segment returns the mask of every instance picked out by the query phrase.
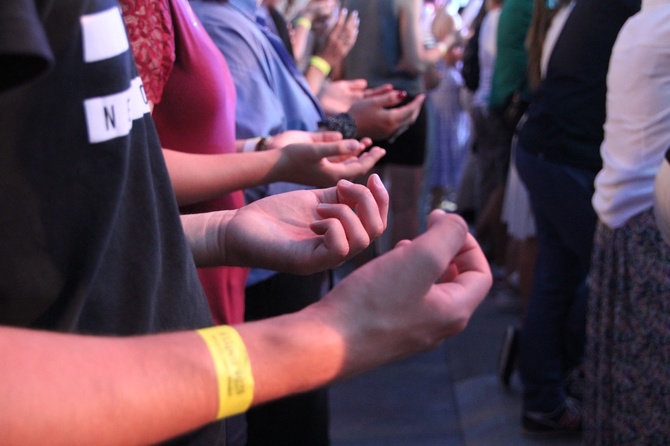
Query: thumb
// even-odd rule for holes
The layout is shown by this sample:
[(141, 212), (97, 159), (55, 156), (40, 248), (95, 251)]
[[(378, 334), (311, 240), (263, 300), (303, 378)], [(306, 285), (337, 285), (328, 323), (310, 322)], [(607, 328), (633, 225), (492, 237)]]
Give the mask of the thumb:
[(350, 139), (327, 143), (321, 143), (313, 145), (315, 158), (320, 160), (324, 158), (348, 156), (356, 156), (362, 152), (365, 148), (365, 144), (353, 139)]
[(313, 142), (330, 142), (339, 141), (343, 139), (342, 134), (336, 131), (320, 131), (316, 132), (309, 132), (310, 137), (311, 137)]
[(366, 89), (368, 84), (366, 80), (364, 79), (357, 79), (349, 81), (349, 85), (352, 90), (364, 90)]
[(386, 108), (394, 107), (407, 97), (407, 93), (403, 91), (393, 90), (370, 98), (375, 104), (381, 107)]
[(426, 232), (414, 239), (412, 243), (408, 248), (416, 250), (422, 254), (418, 256), (420, 265), (415, 265), (424, 273), (430, 275), (430, 280), (435, 281), (444, 273), (462, 248), (466, 240), (468, 233), (467, 225), (462, 218), (454, 214), (449, 214), (439, 210), (430, 213)]

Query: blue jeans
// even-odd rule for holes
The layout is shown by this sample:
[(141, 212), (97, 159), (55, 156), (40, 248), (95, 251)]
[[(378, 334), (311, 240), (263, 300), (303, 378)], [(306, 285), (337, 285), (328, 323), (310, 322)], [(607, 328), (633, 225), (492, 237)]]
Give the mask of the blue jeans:
[(524, 410), (550, 412), (562, 404), (565, 398), (564, 379), (566, 373), (581, 363), (584, 351), (587, 289), (586, 284), (597, 217), (591, 203), (594, 187), (595, 171), (552, 162), (517, 146), (516, 164), (520, 177), (528, 189), (530, 202), (535, 220), (539, 247), (532, 292), (522, 327), (519, 346), (519, 367), (524, 389)]

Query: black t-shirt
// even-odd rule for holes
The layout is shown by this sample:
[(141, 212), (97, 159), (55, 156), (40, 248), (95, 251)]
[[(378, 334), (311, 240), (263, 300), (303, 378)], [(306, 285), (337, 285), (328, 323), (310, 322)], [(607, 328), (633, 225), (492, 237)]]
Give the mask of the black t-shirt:
[[(0, 4), (0, 140), (0, 324), (68, 332), (107, 335), (129, 335), (198, 328), (213, 324), (181, 226), (176, 203), (153, 124), (129, 47), (116, 0), (3, 0)], [(225, 442), (220, 422), (183, 440), (191, 444), (215, 444)], [(5, 66), (14, 70), (6, 74)]]
[(620, 29), (628, 18), (640, 9), (640, 0), (578, 0), (566, 22), (550, 57), (545, 78), (534, 95), (527, 113), (527, 119), (518, 136), (519, 145), (529, 151), (543, 154), (547, 159), (568, 165), (599, 171), (601, 167), (600, 148), (604, 135), (603, 130), (606, 114), (606, 77), (612, 48)]

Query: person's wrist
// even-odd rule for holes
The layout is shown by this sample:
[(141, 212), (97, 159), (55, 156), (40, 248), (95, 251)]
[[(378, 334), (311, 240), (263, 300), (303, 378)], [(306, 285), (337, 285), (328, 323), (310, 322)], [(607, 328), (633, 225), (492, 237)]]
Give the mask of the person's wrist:
[(272, 137), (268, 136), (260, 138), (260, 139), (257, 143), (255, 149), (255, 151), (264, 151), (269, 149), (271, 145), (272, 139)]
[(310, 65), (314, 67), (319, 71), (326, 77), (330, 74), (332, 68), (330, 63), (320, 56), (315, 55), (310, 58)]
[(295, 21), (295, 26), (297, 27), (301, 27), (308, 31), (311, 30), (312, 26), (312, 19), (308, 17), (303, 15), (304, 16), (298, 17)]
[(270, 145), (272, 138), (268, 136), (266, 137), (260, 137), (250, 138), (246, 140), (243, 145), (242, 151), (245, 152), (263, 151), (268, 149)]
[(218, 383), (219, 404), (216, 419), (219, 420), (229, 416), (245, 412), (250, 406), (253, 399), (254, 387), (254, 380), (246, 347), (241, 337), (233, 327), (224, 325), (195, 330), (206, 344), (213, 361)]
[(258, 144), (261, 140), (260, 136), (255, 138), (250, 138), (245, 140), (242, 151), (245, 152), (251, 152), (255, 151)]

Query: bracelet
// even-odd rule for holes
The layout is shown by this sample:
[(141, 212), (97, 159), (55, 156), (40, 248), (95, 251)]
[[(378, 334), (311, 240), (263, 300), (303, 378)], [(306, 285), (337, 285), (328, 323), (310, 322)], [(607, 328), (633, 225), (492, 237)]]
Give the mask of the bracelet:
[(304, 28), (308, 31), (312, 28), (312, 21), (309, 19), (305, 17), (300, 17), (295, 21), (296, 27), (300, 27), (300, 26)]
[(245, 140), (242, 151), (245, 152), (251, 152), (255, 151), (262, 138), (258, 137), (254, 138), (252, 138)]
[(208, 348), (214, 363), (218, 381), (219, 405), (217, 420), (244, 412), (250, 407), (253, 398), (254, 382), (247, 351), (242, 339), (238, 333), (233, 327), (224, 325), (196, 330), (203, 340)]
[(310, 59), (310, 65), (315, 67), (317, 69), (325, 75), (323, 76), (327, 76), (329, 75), (331, 70), (331, 66), (326, 60), (321, 57), (317, 56), (312, 56)]
[(339, 113), (341, 114), (327, 116), (324, 121), (319, 122), (319, 126), (322, 130), (335, 131), (340, 132), (343, 136), (344, 139), (348, 139), (357, 138), (358, 134), (358, 130), (355, 121), (351, 115), (347, 113)]
[(259, 139), (255, 147), (255, 151), (262, 151), (266, 150), (269, 146), (271, 141), (272, 141), (272, 137), (268, 136), (269, 137), (264, 137)]

